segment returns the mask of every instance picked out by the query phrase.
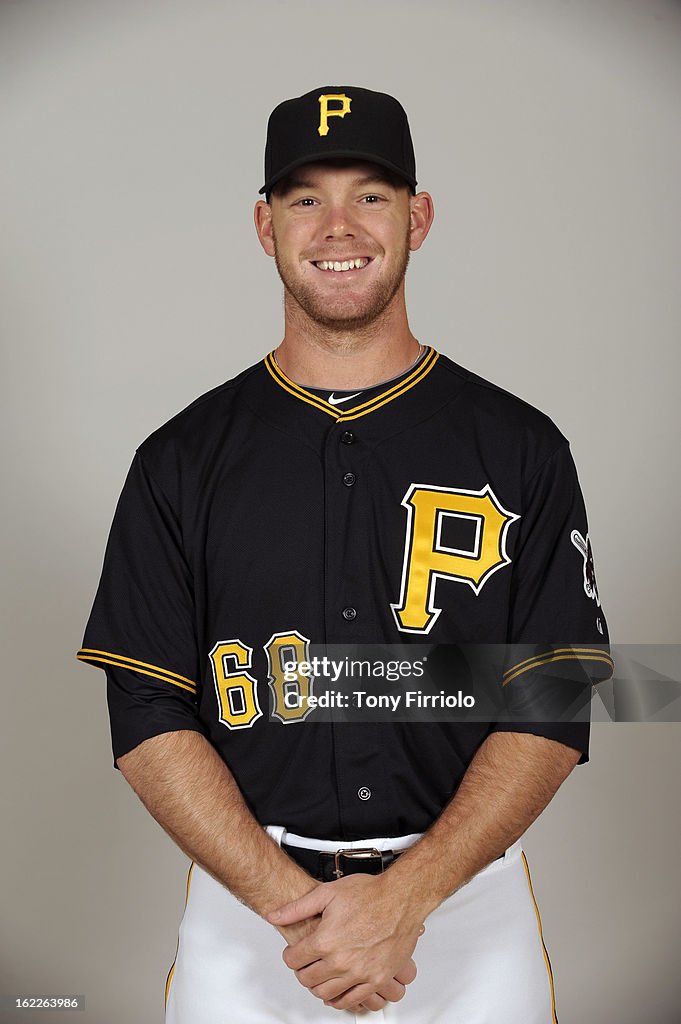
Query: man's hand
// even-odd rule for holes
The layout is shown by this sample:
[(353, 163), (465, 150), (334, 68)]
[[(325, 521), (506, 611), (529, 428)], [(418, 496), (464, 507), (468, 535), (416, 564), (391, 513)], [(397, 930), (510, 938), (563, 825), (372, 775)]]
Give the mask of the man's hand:
[[(290, 947), (314, 932), (321, 920), (321, 913), (313, 916), (292, 924), (283, 926), (277, 926), (277, 930), (284, 938)], [(403, 988), (416, 978), (416, 966), (411, 958), (395, 976), (395, 981)], [(357, 1010), (369, 1010), (376, 1011), (382, 1009), (386, 1004), (386, 999), (381, 996), (373, 994), (351, 1008)], [(324, 885), (319, 881), (318, 886)], [(421, 932), (426, 929), (422, 927)]]
[(351, 1009), (360, 1003), (378, 1009), (376, 997), (383, 1001), (397, 1002), (405, 995), (405, 986), (416, 977), (416, 968), (411, 955), (424, 928), (419, 913), (386, 881), (387, 875), (372, 876), (357, 873), (319, 886), (302, 897), (266, 916), (274, 926), (286, 926), (321, 914), (320, 922), (311, 934), (285, 949), (283, 957), (300, 982), (325, 1003), (338, 1009)]

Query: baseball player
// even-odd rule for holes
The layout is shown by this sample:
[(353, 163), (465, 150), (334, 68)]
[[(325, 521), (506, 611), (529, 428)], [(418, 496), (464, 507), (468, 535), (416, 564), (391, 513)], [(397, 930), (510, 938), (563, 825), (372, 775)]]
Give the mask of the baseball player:
[(302, 670), (287, 680), (284, 668), (303, 664), (315, 644), (503, 644), (508, 654), (500, 683), (538, 694), (556, 670), (590, 684), (611, 674), (607, 627), (596, 587), (585, 510), (567, 439), (544, 413), (464, 368), (410, 332), (405, 303), (405, 274), (410, 254), (422, 246), (433, 220), (433, 198), (417, 186), (409, 123), (401, 104), (386, 94), (352, 86), (325, 86), (278, 105), (268, 120), (264, 184), (254, 212), (258, 238), (285, 285), (285, 333), (280, 345), (232, 379), (205, 394), (148, 437), (137, 449), (116, 509), (97, 594), (78, 658), (106, 670), (114, 764), (191, 861), (177, 954), (166, 984), (166, 1024), (218, 1024), (372, 1019), (411, 1024), (548, 1024), (557, 1020), (552, 975), (520, 838), (576, 764), (588, 761), (589, 722), (389, 722), (323, 719), (289, 696), (308, 697), (315, 683)]

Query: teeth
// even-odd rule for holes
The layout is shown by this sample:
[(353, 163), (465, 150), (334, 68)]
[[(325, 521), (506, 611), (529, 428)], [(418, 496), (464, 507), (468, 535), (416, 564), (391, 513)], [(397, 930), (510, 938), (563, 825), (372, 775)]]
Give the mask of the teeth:
[(369, 262), (368, 258), (359, 258), (347, 261), (328, 261), (324, 260), (316, 263), (317, 267), (322, 270), (331, 270), (337, 272), (341, 272), (354, 269), (359, 269), (365, 267)]

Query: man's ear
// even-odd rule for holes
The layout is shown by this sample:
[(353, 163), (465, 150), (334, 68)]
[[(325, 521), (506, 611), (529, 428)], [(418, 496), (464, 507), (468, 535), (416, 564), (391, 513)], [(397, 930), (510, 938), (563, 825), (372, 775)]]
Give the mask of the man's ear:
[(418, 250), (423, 243), (431, 227), (434, 217), (434, 207), (431, 195), (427, 192), (423, 191), (410, 198), (410, 239), (409, 246), (412, 251)]
[(255, 205), (254, 212), (254, 221), (259, 241), (267, 255), (273, 257), (275, 253), (274, 246), (272, 222), (272, 206), (263, 200), (258, 200)]

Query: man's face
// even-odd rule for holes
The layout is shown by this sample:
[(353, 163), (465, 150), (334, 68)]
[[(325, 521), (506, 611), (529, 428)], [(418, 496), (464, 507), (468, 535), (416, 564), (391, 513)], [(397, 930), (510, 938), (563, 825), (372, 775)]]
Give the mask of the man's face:
[[(385, 310), (402, 285), (410, 254), (411, 198), (407, 189), (394, 187), (375, 164), (358, 162), (339, 165), (321, 162), (305, 165), (291, 175), (285, 192), (271, 195), (272, 239), (277, 270), (289, 295), (310, 318), (328, 328), (342, 331), (370, 324)], [(357, 259), (361, 265), (352, 269), (330, 269)]]

